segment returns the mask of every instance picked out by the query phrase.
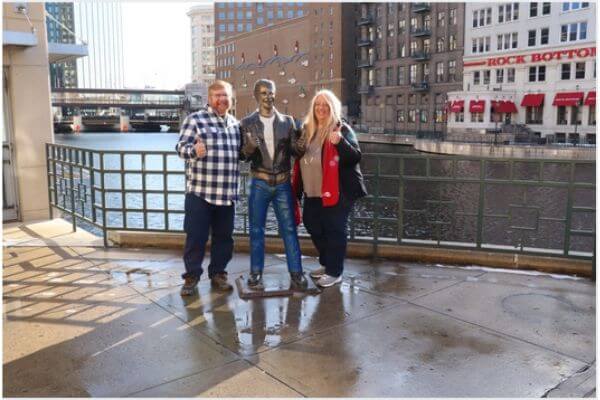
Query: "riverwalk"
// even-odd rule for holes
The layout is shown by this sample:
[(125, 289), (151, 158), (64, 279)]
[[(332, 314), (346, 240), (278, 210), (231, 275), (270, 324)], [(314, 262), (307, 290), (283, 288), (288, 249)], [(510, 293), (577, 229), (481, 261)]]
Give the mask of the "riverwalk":
[[(206, 275), (199, 284), (199, 295), (183, 299), (179, 294), (183, 267), (179, 250), (102, 248), (102, 239), (81, 230), (71, 232), (71, 224), (58, 219), (24, 224), (3, 224), (3, 396), (10, 397), (72, 396), (117, 397), (337, 397), (595, 397), (596, 322), (595, 315), (595, 283), (584, 278), (528, 272), (514, 272), (477, 267), (356, 260), (347, 260), (343, 283), (314, 296), (241, 300), (236, 291), (229, 294), (212, 292)], [(236, 253), (228, 268), (230, 282), (248, 271), (249, 254)], [(267, 254), (265, 274), (286, 274), (284, 255)], [(306, 271), (319, 266), (313, 256), (302, 260)]]

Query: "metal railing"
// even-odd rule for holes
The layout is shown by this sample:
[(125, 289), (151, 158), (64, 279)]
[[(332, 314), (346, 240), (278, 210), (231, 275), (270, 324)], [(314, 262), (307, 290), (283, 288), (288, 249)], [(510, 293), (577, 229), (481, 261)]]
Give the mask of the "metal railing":
[[(577, 161), (513, 159), (483, 159), (471, 157), (402, 153), (363, 154), (361, 165), (369, 195), (356, 203), (349, 224), (350, 241), (371, 242), (374, 258), (378, 253), (378, 246), (385, 244), (468, 249), (587, 259), (593, 259), (595, 252), (595, 161)], [(108, 246), (108, 232), (125, 230), (167, 232), (181, 232), (183, 228), (185, 185), (184, 163), (175, 152), (147, 151), (105, 151), (84, 149), (54, 144), (46, 144), (49, 195), (51, 219), (54, 207), (72, 219), (73, 228), (84, 223), (100, 232)], [(236, 205), (235, 233), (248, 235), (246, 167), (240, 185), (240, 200)], [(277, 235), (277, 223), (272, 221), (267, 224), (267, 234)]]

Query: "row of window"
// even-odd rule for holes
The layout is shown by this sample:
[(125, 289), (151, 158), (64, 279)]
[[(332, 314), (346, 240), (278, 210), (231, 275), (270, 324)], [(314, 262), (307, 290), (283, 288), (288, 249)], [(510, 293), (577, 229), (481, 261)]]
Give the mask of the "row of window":
[(216, 47), (216, 56), (232, 52), (236, 51), (235, 50), (235, 45), (234, 43), (230, 43), (230, 44), (219, 46)]
[[(368, 86), (389, 86), (409, 84), (414, 84), (430, 81), (430, 68), (428, 64), (413, 64), (408, 66), (386, 67), (384, 78), (382, 69), (370, 70), (367, 74)], [(457, 82), (456, 60), (451, 60), (446, 63), (442, 62), (435, 63), (435, 82), (439, 83), (448, 82)]]
[[(557, 107), (556, 122), (557, 125), (582, 125), (582, 113), (581, 106), (574, 107), (559, 106)], [(543, 118), (543, 111), (544, 105), (537, 107), (526, 107), (525, 120), (525, 124), (536, 125), (541, 125), (544, 123)], [(596, 111), (595, 106), (588, 106), (589, 110), (587, 124), (590, 126), (596, 126)], [(480, 112), (478, 113), (470, 113), (470, 122), (475, 123), (484, 123), (484, 113)], [(454, 113), (454, 122), (464, 122), (464, 111), (462, 112)], [(489, 122), (501, 122), (498, 118), (498, 114), (491, 112), (489, 116)], [(509, 119), (511, 114), (506, 114)]]
[[(302, 2), (284, 2), (286, 3), (280, 2), (268, 2), (270, 3), (256, 3), (257, 11), (261, 12), (265, 4), (268, 7), (272, 7), (276, 5), (281, 8), (285, 3), (287, 6), (293, 7), (295, 4), (297, 7), (301, 7), (305, 4)], [(244, 7), (244, 6), (249, 8), (253, 7), (255, 3), (249, 2), (229, 2), (225, 3), (221, 2), (216, 4), (219, 9), (224, 9), (226, 5), (229, 9), (233, 9), (235, 7)]]
[[(560, 38), (560, 42), (570, 42), (587, 39), (587, 21), (580, 22), (561, 25)], [(519, 47), (518, 40), (518, 32), (499, 34), (496, 38), (497, 50), (500, 51), (504, 50), (515, 49)], [(528, 46), (545, 45), (549, 45), (550, 27), (539, 28), (539, 36), (537, 29), (528, 31)], [(471, 52), (474, 54), (491, 52), (491, 36), (472, 38), (472, 43)]]
[(217, 59), (217, 67), (224, 67), (231, 66), (235, 64), (235, 58), (234, 56), (230, 56), (230, 57), (221, 58)]
[[(498, 23), (511, 22), (519, 19), (519, 3), (507, 3), (498, 6)], [(472, 27), (474, 28), (492, 25), (492, 7), (488, 7), (483, 9), (474, 10), (472, 14)], [(539, 16), (551, 15), (551, 2), (541, 2), (543, 3), (533, 2), (529, 4), (529, 17), (532, 18)], [(562, 11), (566, 11), (582, 9), (589, 7), (589, 2), (563, 2), (562, 7)]]
[[(560, 80), (581, 79), (586, 79), (586, 62), (575, 62), (573, 63), (562, 63), (560, 66)], [(515, 83), (515, 68), (507, 68), (505, 69), (495, 69), (495, 84), (511, 83)], [(546, 76), (547, 68), (544, 64), (537, 66), (531, 66), (528, 70), (528, 82), (546, 82)], [(473, 71), (473, 85), (487, 85), (491, 83), (492, 70), (485, 70), (481, 71)], [(594, 63), (593, 73), (593, 77), (596, 78), (596, 69)]]
[[(253, 11), (238, 11), (237, 14), (232, 11), (228, 12), (229, 13), (221, 12), (218, 13), (218, 19), (223, 20), (245, 20), (253, 20)], [(279, 19), (284, 19), (284, 12), (281, 8), (277, 10), (267, 10), (266, 16), (268, 20)], [(304, 13), (302, 9), (295, 10), (289, 9), (285, 14), (286, 18), (302, 17)], [(264, 18), (261, 15), (260, 18)]]

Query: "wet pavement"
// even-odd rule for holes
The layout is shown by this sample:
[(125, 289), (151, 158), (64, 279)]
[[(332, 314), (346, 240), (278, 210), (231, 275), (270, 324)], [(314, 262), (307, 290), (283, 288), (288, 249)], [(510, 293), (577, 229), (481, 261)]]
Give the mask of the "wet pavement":
[[(70, 226), (57, 220), (26, 225), (3, 225), (3, 395), (9, 397), (67, 396), (136, 397), (356, 397), (595, 397), (595, 284), (590, 280), (420, 264), (347, 260), (343, 283), (314, 296), (295, 295), (290, 297), (241, 300), (236, 291), (226, 294), (212, 291), (206, 275), (201, 278), (198, 295), (183, 299), (179, 294), (183, 265), (178, 251), (147, 249), (105, 249), (97, 246), (97, 238), (83, 232), (70, 233)], [(230, 282), (248, 271), (249, 255), (236, 253), (228, 268)], [(267, 254), (265, 274), (287, 274), (284, 255)], [(309, 256), (303, 260), (306, 271), (317, 268), (317, 260)]]

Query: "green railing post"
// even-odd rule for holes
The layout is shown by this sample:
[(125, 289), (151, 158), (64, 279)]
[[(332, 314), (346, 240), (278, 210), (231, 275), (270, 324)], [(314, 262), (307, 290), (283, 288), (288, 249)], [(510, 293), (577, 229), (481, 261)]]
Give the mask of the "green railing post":
[(52, 197), (51, 174), (50, 149), (51, 144), (47, 143), (46, 143), (45, 147), (47, 166), (47, 180), (48, 190), (49, 212), (49, 219), (52, 220), (53, 218), (53, 204)]
[(69, 172), (70, 192), (71, 206), (71, 210), (72, 224), (73, 232), (76, 232), (76, 223), (75, 200), (75, 191), (74, 187), (73, 166), (73, 149), (69, 149)]

